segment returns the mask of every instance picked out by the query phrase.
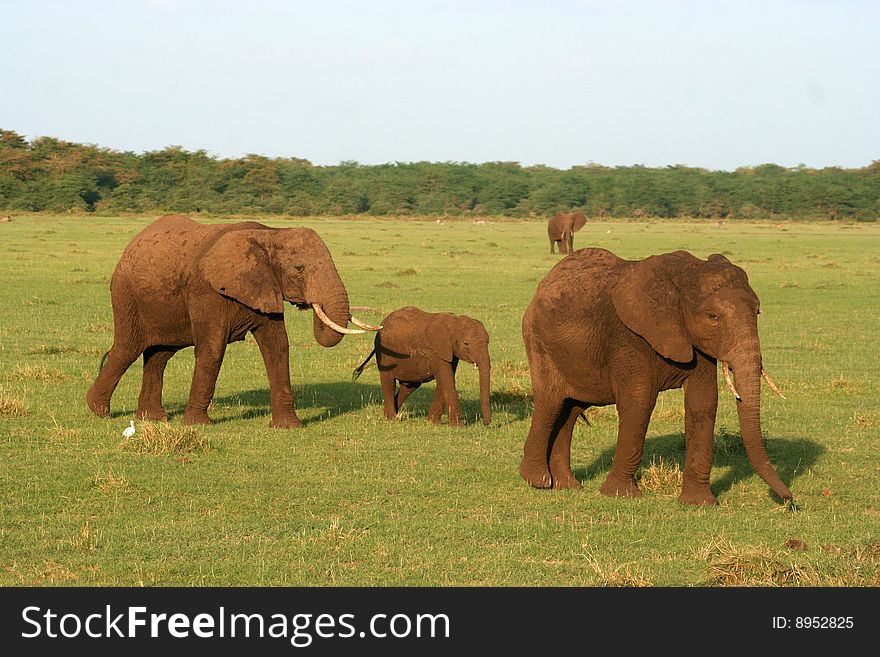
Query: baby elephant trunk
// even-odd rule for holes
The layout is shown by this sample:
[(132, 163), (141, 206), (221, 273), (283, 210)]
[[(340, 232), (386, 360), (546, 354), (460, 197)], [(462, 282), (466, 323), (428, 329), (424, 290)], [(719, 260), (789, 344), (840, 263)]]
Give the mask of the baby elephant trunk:
[(479, 373), (481, 411), (484, 425), (489, 425), (491, 421), (490, 394), (490, 374), (491, 366), (488, 356), (484, 359), (481, 359), (477, 364)]

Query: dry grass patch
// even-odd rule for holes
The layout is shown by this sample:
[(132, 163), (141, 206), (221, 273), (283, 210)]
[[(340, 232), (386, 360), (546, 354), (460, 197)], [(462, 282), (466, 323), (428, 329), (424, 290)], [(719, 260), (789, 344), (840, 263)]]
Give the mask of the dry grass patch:
[(112, 493), (115, 494), (127, 492), (131, 489), (130, 482), (123, 476), (110, 471), (106, 473), (96, 473), (93, 482), (94, 485), (100, 492), (108, 494)]
[(650, 587), (654, 585), (652, 580), (639, 569), (630, 569), (629, 564), (621, 564), (615, 567), (603, 566), (592, 554), (586, 553), (585, 557), (588, 565), (595, 575), (594, 585), (600, 587)]
[(209, 442), (195, 427), (175, 425), (164, 422), (142, 422), (136, 429), (135, 435), (128, 439), (124, 439), (120, 444), (120, 448), (138, 453), (157, 454), (172, 454), (202, 452), (208, 451), (212, 448)]
[(41, 365), (19, 365), (14, 368), (11, 373), (12, 378), (20, 380), (34, 380), (46, 383), (62, 381), (65, 377), (62, 371), (56, 368), (51, 368)]
[(872, 429), (877, 428), (880, 424), (876, 415), (870, 415), (854, 414), (851, 420), (850, 427), (856, 429), (862, 430), (863, 429)]
[(643, 490), (657, 495), (674, 497), (678, 495), (682, 486), (683, 474), (678, 463), (664, 462), (663, 457), (654, 457), (647, 468), (642, 468), (640, 472), (639, 487)]
[(27, 415), (27, 406), (24, 401), (18, 398), (7, 395), (0, 385), (0, 418), (10, 418), (23, 417)]
[(790, 586), (819, 586), (822, 582), (822, 577), (812, 562), (804, 564), (792, 562), (784, 551), (758, 547), (741, 548), (722, 540), (709, 545), (705, 551), (708, 562), (708, 586), (760, 586), (767, 587)]
[(110, 331), (112, 327), (108, 324), (102, 323), (91, 323), (91, 322), (87, 324), (87, 331), (91, 333), (105, 333)]

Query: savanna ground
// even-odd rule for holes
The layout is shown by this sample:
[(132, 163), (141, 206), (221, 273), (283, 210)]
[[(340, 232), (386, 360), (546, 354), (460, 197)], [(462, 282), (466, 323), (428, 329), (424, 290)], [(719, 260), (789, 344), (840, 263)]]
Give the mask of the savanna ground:
[(605, 247), (629, 259), (682, 248), (702, 257), (718, 251), (745, 268), (762, 301), (761, 330), (765, 364), (789, 399), (784, 402), (765, 389), (763, 423), (771, 459), (796, 496), (796, 509), (780, 505), (750, 468), (740, 441), (733, 399), (721, 388), (712, 485), (721, 505), (710, 509), (681, 507), (676, 501), (684, 455), (682, 392), (662, 393), (654, 414), (644, 453), (640, 499), (605, 499), (598, 491), (612, 460), (617, 425), (614, 408), (594, 409), (576, 429), (571, 462), (584, 491), (533, 491), (516, 472), (530, 420), (530, 382), (520, 331), (521, 316), (538, 282), (560, 257), (550, 255), (543, 221), (268, 219), (266, 224), (314, 226), (329, 246), (353, 302), (368, 322), (406, 304), (467, 314), (482, 320), (491, 335), (494, 424), (480, 424), (476, 369), (463, 363), (457, 381), (467, 425), (459, 430), (426, 422), (433, 383), (412, 394), (401, 421), (385, 422), (375, 367), (351, 385), (351, 371), (372, 349), (372, 336), (349, 336), (333, 349), (323, 349), (310, 337), (311, 314), (287, 310), (296, 401), (305, 428), (286, 432), (268, 428), (268, 381), (254, 340), (230, 345), (218, 383), (211, 426), (184, 432), (180, 424), (193, 366), (192, 348), (175, 356), (166, 373), (165, 403), (172, 416), (170, 426), (139, 422), (135, 440), (123, 442), (121, 432), (133, 417), (140, 383), (140, 360), (126, 374), (112, 399), (112, 420), (93, 417), (83, 398), (113, 337), (108, 280), (127, 241), (153, 218), (21, 216), (0, 227), (0, 580), (1, 585), (849, 585), (880, 586), (880, 400), (876, 351), (880, 325), (880, 226), (864, 224), (587, 223), (574, 245)]

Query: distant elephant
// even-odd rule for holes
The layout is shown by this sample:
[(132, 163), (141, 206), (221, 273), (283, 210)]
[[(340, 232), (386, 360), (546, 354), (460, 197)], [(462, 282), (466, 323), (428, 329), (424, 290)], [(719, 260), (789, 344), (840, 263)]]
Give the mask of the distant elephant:
[[(717, 503), (709, 484), (717, 400), (716, 361), (721, 360), (729, 388), (736, 396), (740, 427), (747, 455), (755, 472), (783, 499), (792, 499), (792, 493), (781, 480), (769, 460), (761, 433), (760, 394), (762, 374), (774, 391), (781, 394), (763, 369), (757, 322), (759, 303), (744, 271), (717, 253), (703, 261), (684, 251), (652, 256), (640, 261), (625, 261), (605, 249), (589, 248), (576, 252), (559, 262), (540, 283), (523, 319), (523, 336), (531, 372), (534, 401), (532, 420), (520, 467), (521, 476), (535, 488), (581, 488), (570, 468), (570, 447), (575, 421), (587, 407), (616, 404), (619, 418), (617, 445), (612, 467), (600, 491), (607, 495), (636, 496), (641, 494), (633, 478), (641, 462), (646, 431), (659, 391), (683, 387), (685, 391), (685, 425), (686, 453), (680, 502), (705, 505)], [(729, 367), (736, 373), (736, 388), (729, 378)]]
[(586, 224), (586, 216), (581, 212), (574, 212), (568, 213), (562, 212), (558, 212), (548, 221), (548, 234), (550, 242), (551, 254), (555, 253), (554, 247), (558, 242), (560, 254), (573, 253), (573, 233), (579, 231)]
[[(489, 336), (481, 322), (466, 316), (449, 313), (429, 313), (410, 306), (391, 312), (382, 322), (382, 331), (375, 336), (374, 349), (354, 372), (353, 381), (358, 377), (375, 354), (384, 400), (384, 414), (388, 420), (394, 419), (409, 395), (423, 383), (436, 379), (437, 385), (427, 419), (438, 424), (445, 405), (450, 426), (459, 426), (461, 422), (455, 383), (455, 373), (460, 359), (477, 365), (479, 373), (481, 407), (483, 423), (487, 426), (492, 421), (489, 401), (490, 387), (490, 359), (488, 350)], [(400, 386), (396, 391), (396, 382), (400, 382)]]
[(111, 397), (124, 371), (143, 353), (143, 381), (137, 409), (138, 417), (155, 420), (168, 419), (162, 404), (163, 375), (168, 360), (182, 348), (195, 345), (195, 369), (183, 424), (210, 423), (207, 413), (228, 342), (242, 341), (248, 332), (252, 333), (261, 351), (269, 380), (273, 427), (298, 427), (301, 423), (295, 412), (289, 373), (288, 340), (284, 322), (283, 301), (314, 312), (313, 334), (319, 344), (332, 348), (347, 334), (365, 332), (344, 327), (350, 321), (365, 328), (377, 329), (350, 317), (348, 295), (327, 247), (315, 231), (307, 228), (276, 229), (255, 222), (203, 225), (181, 216), (165, 216), (153, 222), (131, 240), (113, 273), (110, 286), (114, 320), (114, 343), (98, 376), (86, 394), (88, 407), (99, 416), (109, 416)]

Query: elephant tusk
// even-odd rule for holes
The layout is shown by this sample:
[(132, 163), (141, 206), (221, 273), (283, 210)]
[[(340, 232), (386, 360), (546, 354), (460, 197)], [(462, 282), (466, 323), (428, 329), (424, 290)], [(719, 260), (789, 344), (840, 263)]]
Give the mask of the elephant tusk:
[(730, 375), (730, 369), (726, 361), (722, 361), (722, 367), (726, 384), (729, 389), (733, 394), (737, 400), (741, 400), (741, 397), (735, 387)]
[(778, 387), (774, 382), (768, 373), (762, 368), (761, 372), (764, 379), (765, 379), (771, 389), (780, 397), (785, 400), (786, 398), (782, 393)]
[(321, 321), (330, 328), (339, 333), (344, 334), (361, 334), (366, 332), (364, 330), (356, 329), (350, 329), (339, 325), (334, 322), (328, 317), (319, 304), (315, 303), (311, 303), (312, 307)]
[(370, 331), (380, 331), (383, 327), (382, 325), (376, 326), (371, 325), (353, 316), (352, 316), (350, 321), (355, 325), (363, 329)]

